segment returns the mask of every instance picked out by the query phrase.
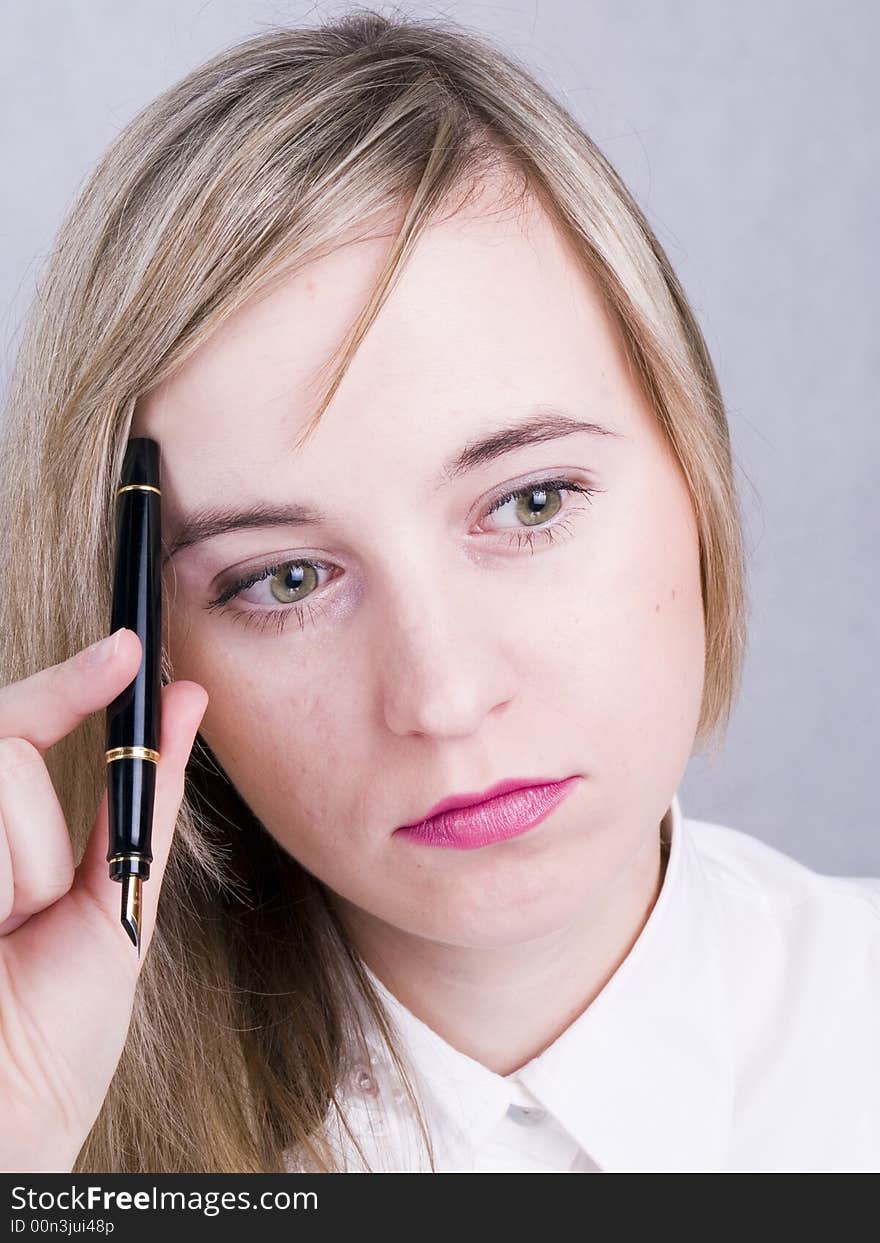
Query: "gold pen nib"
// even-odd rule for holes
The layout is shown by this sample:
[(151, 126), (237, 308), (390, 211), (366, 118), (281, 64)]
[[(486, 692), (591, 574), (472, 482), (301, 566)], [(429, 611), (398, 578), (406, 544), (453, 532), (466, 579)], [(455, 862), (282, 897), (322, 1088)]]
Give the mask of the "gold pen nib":
[(122, 878), (122, 902), (121, 921), (140, 956), (141, 888), (143, 883), (140, 877), (127, 875)]

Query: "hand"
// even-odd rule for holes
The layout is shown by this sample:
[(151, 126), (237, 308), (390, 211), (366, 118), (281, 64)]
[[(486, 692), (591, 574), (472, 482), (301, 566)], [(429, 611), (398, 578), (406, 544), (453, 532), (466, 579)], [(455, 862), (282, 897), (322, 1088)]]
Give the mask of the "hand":
[(142, 886), (140, 958), (121, 923), (121, 885), (109, 879), (107, 783), (82, 861), (75, 869), (69, 830), (42, 754), (92, 713), (103, 709), (136, 678), (143, 654), (137, 633), (124, 627), (108, 639), (119, 646), (101, 664), (87, 664), (88, 650), (0, 689), (0, 1102), (0, 1170), (7, 1172), (70, 1171), (99, 1113), (124, 1048), (139, 974), (152, 938), (162, 880), (184, 788), (185, 768), (208, 701), (206, 690), (195, 682), (178, 681), (162, 688), (160, 758), (157, 766), (150, 877)]

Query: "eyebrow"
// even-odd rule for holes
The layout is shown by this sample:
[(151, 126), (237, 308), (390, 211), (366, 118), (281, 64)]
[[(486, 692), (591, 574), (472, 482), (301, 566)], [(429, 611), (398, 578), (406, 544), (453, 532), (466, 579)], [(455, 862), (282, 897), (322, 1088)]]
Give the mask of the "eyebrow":
[[(435, 490), (513, 450), (575, 434), (587, 433), (595, 436), (626, 439), (624, 434), (595, 422), (583, 420), (558, 409), (541, 406), (522, 422), (505, 424), (467, 444), (443, 465), (434, 480)], [(258, 502), (241, 508), (226, 505), (200, 507), (182, 518), (178, 524), (173, 538), (166, 546), (163, 565), (183, 549), (234, 530), (280, 526), (319, 525), (328, 521), (328, 514), (320, 509), (295, 502), (276, 504)]]

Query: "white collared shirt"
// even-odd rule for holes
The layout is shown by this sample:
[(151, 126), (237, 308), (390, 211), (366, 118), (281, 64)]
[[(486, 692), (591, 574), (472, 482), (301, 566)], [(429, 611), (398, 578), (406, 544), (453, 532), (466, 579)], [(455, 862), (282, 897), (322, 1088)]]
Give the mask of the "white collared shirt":
[[(407, 1009), (369, 971), (397, 1029), (432, 1136), (437, 1172), (880, 1172), (880, 879), (821, 875), (761, 840), (733, 828), (682, 817), (677, 794), (662, 824), (671, 848), (660, 894), (629, 953), (589, 1006), (547, 1048), (512, 1074), (500, 1075), (453, 1047)], [(410, 1109), (379, 1043), (374, 1041), (369, 1065), (356, 1066), (342, 1086), (341, 1101), (375, 1171), (426, 1171)], [(342, 1131), (334, 1142), (352, 1172), (364, 1169)]]

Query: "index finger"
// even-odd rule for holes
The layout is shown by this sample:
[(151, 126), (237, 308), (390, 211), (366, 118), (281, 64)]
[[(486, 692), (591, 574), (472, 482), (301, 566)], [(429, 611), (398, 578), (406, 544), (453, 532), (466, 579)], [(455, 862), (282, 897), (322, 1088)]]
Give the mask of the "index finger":
[(130, 629), (120, 628), (114, 636), (115, 650), (101, 663), (91, 666), (86, 659), (89, 649), (78, 652), (68, 659), (0, 688), (0, 737), (24, 737), (42, 753), (72, 731), (90, 714), (107, 706), (136, 676), (142, 655), (142, 646), (138, 635)]

